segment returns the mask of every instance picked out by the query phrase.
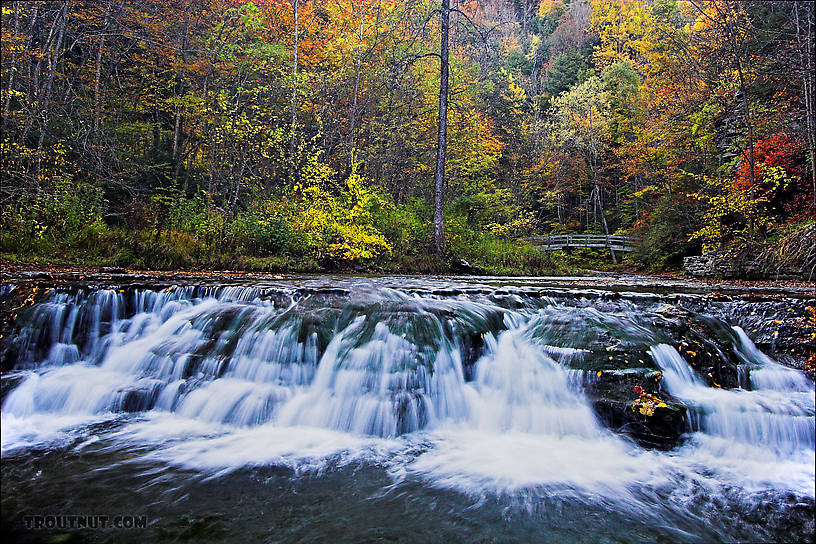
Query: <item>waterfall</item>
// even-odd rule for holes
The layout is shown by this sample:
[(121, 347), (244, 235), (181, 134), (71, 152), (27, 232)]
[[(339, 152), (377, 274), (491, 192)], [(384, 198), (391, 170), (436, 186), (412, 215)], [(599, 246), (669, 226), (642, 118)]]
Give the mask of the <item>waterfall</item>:
[[(333, 338), (322, 358), (311, 386), (293, 400), (282, 410), (279, 421), (283, 425), (309, 425), (385, 437), (392, 437), (420, 429), (440, 419), (463, 417), (465, 411), (463, 395), (464, 380), (458, 353), (449, 341), (443, 340), (437, 352), (425, 352), (401, 335), (394, 334), (384, 323), (376, 323), (366, 343), (358, 345), (359, 337), (364, 334), (366, 319), (361, 315)], [(436, 334), (442, 339), (441, 325), (436, 318), (429, 319), (437, 329)]]
[[(115, 420), (127, 424), (107, 439), (153, 443), (158, 454), (193, 469), (276, 463), (296, 465), (315, 463), (315, 457), (383, 455), (377, 459), (409, 458), (396, 473), (418, 475), (439, 485), (471, 490), (487, 487), (510, 490), (538, 485), (556, 485), (566, 494), (589, 490), (601, 496), (629, 497), (631, 482), (685, 481), (705, 470), (729, 471), (741, 454), (774, 465), (778, 477), (768, 486), (782, 486), (789, 476), (798, 492), (811, 481), (814, 433), (813, 384), (806, 377), (769, 359), (736, 327), (734, 348), (752, 391), (709, 388), (665, 337), (658, 311), (626, 302), (569, 301), (499, 294), (465, 296), (380, 289), (335, 293), (232, 287), (179, 287), (160, 290), (143, 289), (54, 292), (34, 307), (20, 323), (15, 378), (20, 382), (7, 394), (2, 406), (2, 451), (71, 439), (72, 433), (95, 422)], [(624, 381), (656, 375), (646, 350), (662, 373), (662, 390), (688, 407), (692, 439), (676, 451), (660, 454), (644, 450), (603, 426), (585, 389), (601, 387), (608, 375)], [(630, 384), (610, 406), (630, 406), (637, 397)], [(741, 473), (727, 481), (747, 486)]]
[(538, 347), (529, 343), (520, 330), (512, 330), (501, 333), (497, 341), (489, 342), (489, 352), (477, 362), (471, 399), (472, 408), (471, 421), (477, 429), (493, 432), (513, 431), (562, 437), (567, 436), (600, 437), (600, 429), (590, 408), (580, 394), (576, 394), (570, 386), (568, 373)]
[(651, 348), (650, 352), (656, 363), (660, 367), (663, 372), (663, 382), (667, 390), (672, 393), (682, 397), (683, 393), (687, 393), (691, 390), (699, 390), (705, 387), (702, 380), (681, 356), (674, 347), (664, 344), (660, 344)]
[(783, 457), (802, 452), (812, 457), (814, 448), (814, 401), (812, 384), (808, 389), (806, 378), (796, 371), (786, 369), (758, 351), (743, 332), (740, 336), (740, 347), (750, 362), (758, 367), (750, 372), (753, 391), (712, 389), (706, 386), (675, 348), (664, 344), (654, 346), (650, 351), (656, 363), (664, 371), (664, 383), (668, 392), (685, 401), (691, 412), (691, 430), (722, 439), (736, 446), (733, 451), (742, 453), (740, 446), (764, 449)]
[(759, 350), (740, 326), (733, 327), (738, 339), (738, 344), (735, 351), (752, 367), (749, 375), (751, 386), (756, 389), (765, 390), (796, 392), (802, 392), (806, 393), (812, 391), (812, 385), (805, 375), (800, 372), (783, 366), (772, 359)]

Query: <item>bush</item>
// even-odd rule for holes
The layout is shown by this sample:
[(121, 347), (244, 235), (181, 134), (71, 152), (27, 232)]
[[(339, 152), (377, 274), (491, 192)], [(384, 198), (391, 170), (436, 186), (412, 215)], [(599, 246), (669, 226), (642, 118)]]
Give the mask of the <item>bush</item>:
[(496, 188), (491, 181), (469, 185), (465, 194), (451, 201), (446, 211), (447, 260), (430, 255), (432, 232), (432, 208), (426, 201), (413, 197), (397, 205), (387, 193), (358, 175), (355, 164), (349, 177), (343, 179), (313, 154), (299, 172), (299, 181), (270, 192), (259, 186), (252, 188), (256, 197), (237, 209), (226, 210), (217, 206), (212, 197), (204, 192), (188, 195), (174, 186), (156, 189), (148, 200), (133, 202), (127, 224), (111, 227), (104, 222), (102, 192), (92, 185), (75, 183), (69, 178), (35, 194), (25, 194), (3, 210), (1, 242), (4, 251), (20, 255), (56, 257), (86, 264), (143, 268), (237, 268), (273, 272), (288, 270), (313, 271), (332, 269), (407, 269), (419, 272), (440, 273), (450, 269), (450, 257), (461, 257), (489, 272), (500, 274), (552, 272), (553, 264), (549, 256), (511, 238), (528, 229), (532, 220), (510, 201), (510, 193)]
[(23, 254), (33, 252), (47, 253), (66, 249), (73, 246), (92, 247), (98, 238), (106, 229), (101, 213), (102, 203), (102, 191), (93, 185), (77, 183), (68, 178), (59, 180), (56, 184), (42, 188), (35, 193), (25, 193), (15, 202), (4, 208), (2, 214), (0, 243), (5, 251), (11, 251)]

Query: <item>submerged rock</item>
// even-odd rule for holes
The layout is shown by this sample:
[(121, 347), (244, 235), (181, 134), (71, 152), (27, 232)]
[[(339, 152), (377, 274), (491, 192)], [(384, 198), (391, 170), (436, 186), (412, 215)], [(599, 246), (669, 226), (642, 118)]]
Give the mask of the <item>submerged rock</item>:
[(581, 371), (583, 389), (600, 422), (613, 431), (627, 436), (643, 447), (665, 450), (672, 449), (680, 444), (682, 436), (687, 430), (686, 408), (684, 404), (670, 395), (661, 388), (662, 372), (649, 368), (627, 368), (623, 369), (610, 369), (587, 372)]

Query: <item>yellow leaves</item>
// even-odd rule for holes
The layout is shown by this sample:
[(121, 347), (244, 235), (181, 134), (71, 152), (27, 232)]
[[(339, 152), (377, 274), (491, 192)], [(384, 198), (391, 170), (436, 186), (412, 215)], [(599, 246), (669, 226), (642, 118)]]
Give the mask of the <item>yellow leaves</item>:
[[(689, 241), (698, 240), (703, 241), (703, 254), (718, 249), (728, 240), (745, 239), (749, 236), (749, 222), (746, 218), (753, 217), (755, 228), (769, 227), (768, 219), (760, 213), (760, 205), (765, 201), (760, 198), (751, 198), (748, 191), (734, 190), (730, 186), (730, 181), (704, 178), (704, 182), (709, 184), (719, 194), (715, 196), (702, 195), (698, 193), (692, 193), (687, 196), (705, 202), (706, 208), (703, 217), (703, 227), (690, 236)], [(742, 218), (742, 221), (735, 221), (735, 218)]]
[(36, 299), (36, 295), (38, 291), (38, 287), (34, 286), (29, 289), (27, 294), (26, 292), (26, 288), (22, 286), (21, 291), (25, 296), (20, 306), (17, 307), (12, 310), (16, 318), (16, 311), (26, 307), (34, 305)]
[(526, 57), (529, 60), (533, 60), (537, 52), (541, 45), (541, 38), (536, 34), (534, 34), (531, 41), (530, 50)]
[(602, 371), (598, 371), (597, 373), (597, 377), (601, 377), (602, 375)]
[(294, 198), (290, 201), (280, 201), (276, 210), (269, 210), (269, 214), (282, 216), (297, 237), (304, 242), (308, 251), (313, 257), (338, 262), (350, 262), (371, 259), (390, 254), (392, 247), (383, 235), (371, 224), (373, 211), (387, 207), (389, 203), (378, 192), (367, 186), (364, 179), (356, 173), (356, 166), (337, 195), (335, 190), (330, 189), (335, 172), (316, 156), (311, 156), (303, 172), (301, 182), (293, 187)]
[(639, 398), (632, 404), (632, 409), (637, 411), (641, 414), (648, 417), (652, 416), (657, 408), (665, 408), (669, 406), (661, 399), (654, 395), (648, 393), (638, 386), (637, 386), (632, 389), (639, 394)]
[(640, 413), (646, 416), (652, 416), (654, 413), (655, 409), (655, 405), (654, 405), (650, 403), (645, 403), (640, 405), (639, 410)]
[(637, 198), (643, 198), (654, 195), (658, 196), (663, 192), (657, 187), (652, 185), (648, 185), (632, 194)]
[(501, 73), (506, 76), (508, 84), (507, 90), (501, 93), (502, 98), (508, 101), (511, 105), (510, 109), (514, 115), (520, 115), (523, 113), (522, 108), (527, 99), (527, 95), (525, 89), (518, 85), (515, 80), (513, 74), (502, 68)]
[(660, 40), (660, 36), (657, 23), (651, 13), (647, 3), (641, 2), (613, 2), (606, 0), (591, 0), (592, 11), (590, 19), (593, 28), (599, 35), (601, 43), (596, 49), (595, 56), (599, 65), (604, 66), (611, 64), (618, 60), (639, 60), (649, 55)]
[(557, 13), (565, 8), (564, 0), (541, 0), (538, 11), (538, 17), (547, 17), (555, 12)]

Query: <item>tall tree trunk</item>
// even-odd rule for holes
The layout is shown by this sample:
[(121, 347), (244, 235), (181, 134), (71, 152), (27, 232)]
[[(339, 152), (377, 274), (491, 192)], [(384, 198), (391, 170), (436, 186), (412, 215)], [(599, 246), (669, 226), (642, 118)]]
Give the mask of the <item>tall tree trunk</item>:
[[(41, 110), (41, 105), (45, 90), (40, 88), (40, 75), (43, 59), (46, 55), (46, 52), (50, 50), (59, 16), (56, 16), (51, 25), (48, 36), (44, 44), (40, 47), (40, 51), (32, 71), (29, 63), (29, 82), (26, 103), (30, 104), (32, 100), (32, 93), (33, 91), (35, 106), (29, 109), (29, 113), (27, 121), (22, 133), (21, 142), (26, 140), (33, 125)], [(30, 48), (35, 47), (36, 39), (39, 35), (39, 30), (34, 27), (38, 14), (38, 7), (35, 3), (30, 22), (31, 31)]]
[(440, 58), (440, 78), (437, 151), (436, 166), (434, 181), (434, 209), (433, 216), (434, 250), (437, 256), (441, 257), (444, 253), (445, 247), (443, 209), (444, 203), (443, 198), (444, 192), (446, 153), (447, 121), (448, 96), (449, 54), (450, 0), (442, 0), (440, 19), (441, 23)]
[(94, 84), (94, 132), (98, 132), (99, 128), (101, 113), (101, 96), (100, 89), (101, 69), (105, 38), (104, 34), (108, 29), (110, 10), (110, 0), (106, 2), (105, 12), (102, 29), (103, 34), (99, 39), (99, 44), (97, 52), (96, 60)]
[(291, 102), (291, 128), (290, 155), (294, 157), (297, 121), (297, 82), (298, 60), (299, 24), (299, 0), (293, 0), (292, 4), (294, 19), (294, 36), (293, 59), (293, 76)]
[(755, 199), (755, 189), (756, 185), (755, 176), (754, 141), (754, 129), (751, 117), (747, 91), (737, 38), (738, 29), (736, 23), (732, 5), (726, 1), (726, 30), (733, 51), (734, 59), (734, 63), (738, 76), (744, 122), (747, 130), (748, 139), (749, 181), (749, 192), (752, 205), (749, 215), (749, 237), (752, 243), (754, 236), (755, 211), (753, 208), (753, 202)]
[[(34, 24), (36, 20), (39, 6), (35, 4), (30, 19), (29, 24), (30, 34), (27, 46), (32, 50), (34, 47), (36, 33), (34, 28)], [(32, 80), (33, 82), (32, 66), (31, 62), (26, 62), (28, 76), (26, 79), (26, 103), (30, 103), (32, 99), (31, 92), (32, 94)], [(40, 65), (38, 60), (37, 67)], [(26, 138), (22, 138), (23, 141)]]
[(179, 137), (181, 126), (181, 119), (180, 106), (176, 105), (173, 140), (172, 155), (174, 161), (177, 162), (178, 154), (179, 141)]
[[(175, 165), (173, 179), (174, 185), (177, 183), (181, 168), (181, 164), (183, 160), (180, 144), (181, 133), (183, 121), (182, 109), (180, 103), (176, 104), (176, 113), (174, 125), (174, 129), (172, 155)], [(181, 37), (180, 50), (182, 61), (180, 85), (179, 86), (180, 95), (184, 90), (184, 81), (186, 68), (187, 54), (186, 46), (189, 29), (191, 4), (187, 4), (185, 14), (184, 31)]]
[(100, 99), (100, 87), (101, 65), (103, 51), (105, 39), (102, 35), (99, 40), (99, 45), (96, 58), (96, 64), (94, 84), (94, 132), (98, 132), (101, 112)]
[(62, 46), (67, 15), (68, 4), (67, 0), (63, 4), (58, 18), (60, 22), (58, 33), (57, 41), (49, 55), (49, 74), (45, 86), (45, 94), (40, 106), (41, 116), (41, 123), (36, 157), (37, 155), (36, 177), (39, 177), (41, 166), (42, 151), (45, 135), (48, 129), (49, 117), (49, 106), (54, 78)]
[[(799, 70), (802, 76), (803, 94), (809, 155), (811, 171), (811, 179), (813, 192), (812, 211), (816, 215), (816, 119), (814, 119), (814, 87), (813, 43), (814, 23), (814, 2), (806, 2), (805, 7), (807, 18), (806, 28), (802, 32), (799, 10), (800, 2), (794, 2), (794, 14), (796, 25), (797, 48), (800, 62)], [(805, 36), (804, 43), (802, 36), (803, 32)]]
[[(590, 164), (593, 175), (593, 191), (595, 199), (594, 208), (599, 211), (606, 236), (609, 237), (609, 231), (606, 219), (601, 196), (602, 191), (598, 174), (598, 151), (599, 143), (594, 140), (594, 132), (592, 108), (590, 107), (589, 111), (590, 131), (590, 145), (589, 154)], [(617, 258), (614, 250), (610, 247), (613, 263), (617, 264)]]
[[(596, 201), (601, 217), (605, 233), (607, 237), (610, 235), (609, 231), (602, 201), (601, 192), (602, 194), (601, 188), (596, 175), (595, 181), (595, 185)], [(617, 264), (617, 258), (614, 250), (610, 245), (610, 250), (613, 262), (613, 263)]]

